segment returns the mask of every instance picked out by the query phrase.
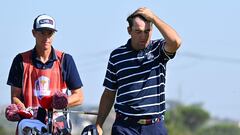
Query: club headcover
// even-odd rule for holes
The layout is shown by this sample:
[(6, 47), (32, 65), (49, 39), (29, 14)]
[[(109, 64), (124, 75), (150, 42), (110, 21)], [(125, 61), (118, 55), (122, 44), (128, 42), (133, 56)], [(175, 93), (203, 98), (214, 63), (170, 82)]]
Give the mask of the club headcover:
[(53, 98), (52, 107), (56, 109), (63, 109), (67, 107), (68, 103), (68, 99), (66, 94), (62, 92), (58, 91), (53, 95)]
[(6, 116), (7, 120), (12, 121), (20, 121), (21, 119), (20, 115), (17, 113), (20, 109), (23, 109), (20, 105), (12, 104), (8, 106), (5, 111), (5, 118)]
[(47, 109), (52, 109), (53, 107), (52, 106), (53, 96), (44, 96), (40, 99), (39, 100), (39, 104), (40, 104), (42, 108)]
[(89, 125), (85, 127), (82, 132), (81, 135), (98, 135), (98, 133), (96, 125)]

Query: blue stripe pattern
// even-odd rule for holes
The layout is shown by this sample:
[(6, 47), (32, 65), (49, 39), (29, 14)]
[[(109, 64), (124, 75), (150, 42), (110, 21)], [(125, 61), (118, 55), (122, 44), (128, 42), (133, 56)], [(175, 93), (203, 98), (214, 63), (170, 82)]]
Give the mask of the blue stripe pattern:
[[(156, 117), (163, 114), (165, 111), (165, 92), (164, 90), (165, 86), (166, 64), (169, 59), (173, 58), (176, 54), (169, 54), (164, 51), (165, 40), (161, 39), (156, 40), (152, 40), (149, 45), (147, 52), (145, 51), (145, 55), (148, 53), (154, 56), (151, 58), (143, 58), (146, 56), (138, 57), (139, 51), (133, 50), (130, 44), (132, 39), (129, 39), (126, 45), (124, 45), (116, 49), (111, 53), (104, 82), (103, 85), (109, 90), (117, 92), (116, 97), (115, 107), (115, 111), (124, 114), (128, 116), (147, 116)], [(142, 59), (142, 62), (139, 62), (139, 59)]]

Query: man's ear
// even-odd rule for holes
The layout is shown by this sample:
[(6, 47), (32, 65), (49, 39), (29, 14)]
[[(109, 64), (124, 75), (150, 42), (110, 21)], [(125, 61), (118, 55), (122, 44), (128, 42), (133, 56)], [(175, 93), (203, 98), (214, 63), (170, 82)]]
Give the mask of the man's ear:
[(35, 38), (36, 31), (34, 30), (32, 30), (32, 34)]
[(131, 34), (132, 29), (129, 27), (127, 27), (128, 33)]

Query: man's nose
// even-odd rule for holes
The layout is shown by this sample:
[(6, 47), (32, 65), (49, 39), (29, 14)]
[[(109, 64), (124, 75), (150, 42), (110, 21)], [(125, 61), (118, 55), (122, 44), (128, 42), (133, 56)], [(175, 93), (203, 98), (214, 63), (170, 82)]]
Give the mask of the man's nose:
[(145, 32), (141, 32), (140, 34), (140, 38), (146, 38), (147, 34)]
[(50, 38), (52, 36), (50, 34), (46, 33), (44, 33), (43, 36), (45, 38)]

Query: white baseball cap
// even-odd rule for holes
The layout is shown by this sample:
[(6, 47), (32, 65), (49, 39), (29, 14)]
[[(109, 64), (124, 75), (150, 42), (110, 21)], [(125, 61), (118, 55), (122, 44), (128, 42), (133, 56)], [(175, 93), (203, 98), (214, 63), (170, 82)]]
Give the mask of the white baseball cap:
[(56, 26), (54, 18), (48, 15), (44, 14), (42, 14), (35, 18), (34, 22), (33, 27), (34, 30), (49, 29), (54, 31), (58, 31), (56, 29)]

